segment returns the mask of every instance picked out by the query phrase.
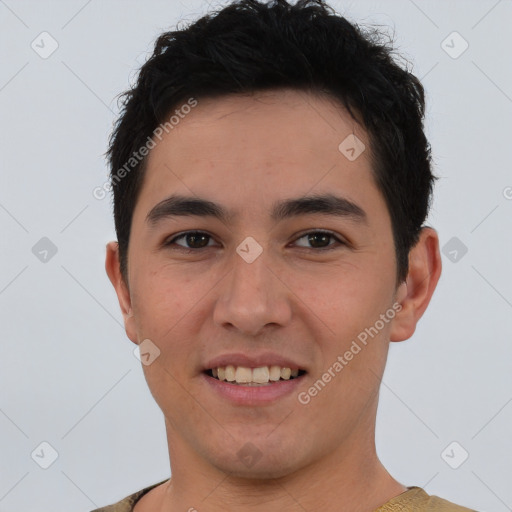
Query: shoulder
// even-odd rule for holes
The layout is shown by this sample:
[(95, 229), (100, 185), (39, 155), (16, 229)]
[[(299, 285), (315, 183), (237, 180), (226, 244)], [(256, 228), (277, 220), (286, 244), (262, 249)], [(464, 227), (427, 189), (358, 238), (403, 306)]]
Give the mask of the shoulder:
[(96, 509), (95, 509), (90, 512), (132, 512), (135, 505), (139, 500), (151, 490), (161, 484), (167, 481), (169, 479), (165, 479), (165, 480), (144, 488), (130, 495), (115, 503)]
[(425, 510), (431, 512), (437, 511), (450, 512), (478, 512), (473, 509), (471, 509), (458, 505), (439, 497), (435, 496), (429, 496), (427, 507)]
[(395, 497), (379, 508), (374, 512), (404, 512), (408, 511), (429, 512), (476, 512), (476, 511), (456, 504), (434, 495), (430, 495), (423, 489), (416, 486), (412, 486), (405, 492)]

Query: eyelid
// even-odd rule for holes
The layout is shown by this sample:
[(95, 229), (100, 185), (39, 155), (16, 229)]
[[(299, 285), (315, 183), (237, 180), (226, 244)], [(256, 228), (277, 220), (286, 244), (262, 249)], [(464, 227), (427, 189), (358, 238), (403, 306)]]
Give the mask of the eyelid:
[(310, 229), (300, 233), (294, 238), (294, 242), (310, 234), (317, 234), (317, 233), (329, 235), (338, 243), (336, 244), (331, 244), (325, 247), (321, 248), (312, 248), (298, 246), (303, 249), (311, 250), (317, 252), (326, 251), (331, 249), (335, 249), (337, 245), (348, 245), (348, 243), (335, 232), (325, 229), (318, 228), (316, 229)]
[[(198, 230), (187, 230), (165, 238), (162, 244), (163, 248), (164, 247), (172, 245), (176, 245), (184, 250), (193, 251), (198, 251), (201, 249), (195, 249), (186, 247), (175, 243), (175, 241), (184, 237), (190, 234), (203, 235), (207, 235), (210, 239), (215, 240), (215, 237), (206, 231)], [(211, 247), (212, 246), (207, 246), (203, 248)]]
[[(304, 249), (316, 252), (328, 251), (329, 250), (334, 249), (338, 246), (345, 246), (349, 244), (344, 239), (339, 237), (335, 232), (325, 229), (318, 228), (314, 229), (310, 229), (302, 232), (295, 236), (294, 242), (310, 234), (315, 234), (319, 233), (329, 235), (337, 242), (334, 244), (329, 244), (328, 246), (319, 248), (297, 246), (301, 249)], [(188, 230), (171, 236), (166, 238), (163, 243), (163, 247), (174, 245), (185, 251), (192, 252), (196, 252), (212, 246), (208, 245), (200, 248), (190, 248), (177, 244), (176, 245), (176, 240), (183, 238), (190, 234), (202, 235), (206, 235), (215, 241), (215, 237), (206, 231), (196, 230)]]

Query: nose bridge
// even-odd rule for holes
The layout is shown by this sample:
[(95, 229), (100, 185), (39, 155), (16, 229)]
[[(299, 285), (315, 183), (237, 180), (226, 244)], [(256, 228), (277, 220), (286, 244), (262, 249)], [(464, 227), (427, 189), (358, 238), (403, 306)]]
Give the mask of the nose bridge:
[[(223, 282), (217, 300), (214, 313), (214, 320), (219, 325), (231, 324), (239, 330), (248, 334), (255, 334), (268, 324), (275, 324), (284, 325), (289, 321), (291, 314), (287, 296), (286, 289), (269, 268), (271, 260), (268, 254), (264, 251), (253, 260), (244, 256), (244, 250), (248, 247), (242, 243), (238, 248), (239, 253), (235, 251), (231, 262), (232, 270)], [(254, 249), (249, 242), (249, 252)]]

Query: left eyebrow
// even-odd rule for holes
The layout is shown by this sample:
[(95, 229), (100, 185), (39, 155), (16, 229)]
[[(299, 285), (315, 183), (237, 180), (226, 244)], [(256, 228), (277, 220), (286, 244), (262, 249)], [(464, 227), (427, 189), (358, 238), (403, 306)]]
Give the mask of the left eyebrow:
[(323, 195), (314, 195), (306, 196), (294, 199), (290, 199), (277, 203), (273, 206), (271, 216), (274, 221), (278, 221), (295, 216), (319, 213), (332, 216), (345, 217), (355, 221), (367, 224), (368, 222), (366, 212), (359, 206), (348, 199), (331, 194), (325, 194)]
[[(353, 202), (345, 198), (331, 194), (324, 194), (320, 195), (312, 195), (289, 199), (275, 203), (271, 209), (271, 218), (275, 223), (289, 218), (311, 214), (321, 214), (342, 217), (361, 223), (368, 224), (367, 216), (364, 210)], [(235, 216), (233, 212), (227, 210), (219, 204), (208, 200), (190, 196), (173, 195), (160, 202), (151, 209), (146, 218), (146, 222), (152, 226), (167, 218), (177, 216), (188, 216), (211, 217), (218, 219), (226, 224)]]

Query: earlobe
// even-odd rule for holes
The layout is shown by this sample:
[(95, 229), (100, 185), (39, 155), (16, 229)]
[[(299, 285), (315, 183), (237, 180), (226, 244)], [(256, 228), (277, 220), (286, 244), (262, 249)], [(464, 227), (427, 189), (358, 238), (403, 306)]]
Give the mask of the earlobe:
[(136, 332), (130, 293), (127, 285), (121, 273), (120, 268), (119, 247), (117, 242), (113, 241), (107, 244), (106, 249), (105, 270), (115, 290), (124, 320), (125, 330), (127, 335), (131, 341), (137, 344), (138, 340)]
[(409, 269), (405, 282), (399, 285), (396, 295), (396, 301), (401, 304), (401, 309), (393, 321), (390, 336), (390, 341), (403, 341), (410, 338), (413, 334), (417, 324), (427, 307), (437, 285), (441, 272), (441, 259), (439, 249), (439, 241), (437, 233), (433, 228), (423, 227), (418, 242), (411, 250), (409, 254)]

